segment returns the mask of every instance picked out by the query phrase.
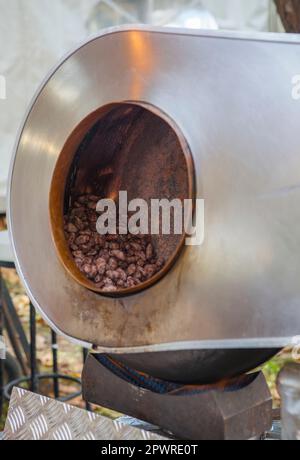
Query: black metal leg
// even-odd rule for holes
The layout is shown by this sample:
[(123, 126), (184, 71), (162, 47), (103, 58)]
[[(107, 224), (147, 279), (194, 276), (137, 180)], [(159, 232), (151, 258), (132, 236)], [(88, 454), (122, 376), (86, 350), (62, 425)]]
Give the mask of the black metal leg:
[[(29, 382), (30, 390), (35, 393), (39, 392), (39, 380), (53, 379), (53, 389), (55, 398), (60, 400), (66, 402), (80, 395), (80, 391), (66, 397), (60, 397), (60, 380), (65, 380), (72, 381), (80, 385), (80, 380), (69, 376), (59, 374), (57, 336), (55, 332), (51, 331), (53, 365), (53, 374), (38, 374), (37, 365), (36, 340), (36, 312), (34, 307), (30, 301), (30, 346), (25, 341), (26, 337), (21, 324), (17, 324), (16, 333), (22, 339), (21, 342), (23, 348), (30, 361), (30, 377), (25, 376), (4, 386), (4, 361), (0, 359), (0, 415), (2, 415), (4, 398), (9, 400), (13, 386), (19, 386), (27, 382)], [(10, 332), (10, 326), (14, 328), (19, 320), (12, 308), (12, 304), (7, 289), (4, 293), (4, 286), (1, 276), (1, 268), (0, 271), (0, 337), (4, 328), (4, 320), (6, 320)], [(8, 306), (7, 311), (3, 309), (3, 305), (2, 299), (5, 292)], [(18, 347), (13, 346), (20, 363), (23, 363), (23, 359), (19, 352)], [(88, 350), (83, 349), (83, 361), (84, 363), (88, 355)], [(93, 407), (86, 401), (86, 410), (91, 411)], [(26, 374), (25, 364), (23, 372)], [(11, 341), (15, 345), (14, 340)], [(12, 333), (12, 338), (14, 338)]]
[[(28, 342), (27, 337), (22, 324), (15, 307), (4, 279), (2, 281), (3, 317), (4, 315), (4, 327), (8, 333), (11, 344), (18, 359), (19, 359), (19, 356), (24, 354), (29, 363), (30, 360), (30, 347)], [(27, 376), (27, 367), (25, 363), (25, 359), (23, 359), (21, 364), (24, 372)]]
[(53, 382), (54, 395), (55, 399), (58, 399), (60, 390), (59, 389), (58, 368), (58, 351), (57, 340), (57, 336), (55, 332), (51, 330), (52, 346), (53, 367), (53, 374), (58, 377), (54, 377)]
[(16, 311), (8, 290), (4, 279), (2, 279), (2, 306), (3, 322), (3, 326), (6, 331), (11, 345), (14, 351), (14, 353), (23, 371), (24, 375), (29, 375), (29, 368), (28, 364), (30, 361), (30, 347), (26, 335)]
[(31, 391), (33, 392), (37, 392), (38, 388), (37, 372), (36, 365), (36, 314), (35, 309), (33, 306), (31, 302), (30, 303), (30, 357), (31, 379)]
[[(83, 363), (84, 365), (88, 356), (88, 350), (84, 348), (83, 349)], [(87, 400), (85, 403), (86, 409), (87, 411), (92, 412), (92, 408), (90, 403)]]
[[(4, 388), (4, 361), (0, 359), (0, 416), (1, 418), (3, 414), (3, 410), (4, 394), (3, 395)], [(1, 267), (0, 269), (0, 336), (2, 336), (3, 332), (3, 318), (2, 299), (2, 280)]]

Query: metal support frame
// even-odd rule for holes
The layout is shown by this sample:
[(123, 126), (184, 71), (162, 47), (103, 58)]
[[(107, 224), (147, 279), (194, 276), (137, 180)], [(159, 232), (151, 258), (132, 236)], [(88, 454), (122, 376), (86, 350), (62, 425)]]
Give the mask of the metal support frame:
[[(17, 359), (21, 367), (23, 373), (27, 376), (29, 373), (29, 369), (28, 364), (30, 360), (30, 346), (27, 339), (24, 329), (16, 311), (7, 287), (5, 282), (2, 279), (2, 303), (4, 323), (4, 327), (8, 334), (9, 339)], [(14, 268), (13, 264), (8, 268)]]
[[(5, 329), (17, 360), (21, 367), (23, 374), (21, 378), (12, 381), (5, 385), (4, 378), (4, 360), (0, 360), (0, 418), (3, 414), (3, 405), (5, 400), (9, 400), (11, 395), (12, 389), (16, 386), (20, 386), (27, 383), (31, 391), (35, 393), (39, 391), (39, 383), (44, 380), (53, 380), (53, 391), (55, 399), (64, 402), (69, 401), (81, 395), (81, 380), (70, 376), (59, 373), (59, 367), (57, 337), (56, 333), (51, 330), (51, 342), (52, 352), (53, 372), (49, 374), (41, 374), (38, 372), (36, 351), (36, 312), (34, 307), (30, 301), (30, 341), (29, 344), (25, 332), (16, 311), (5, 282), (2, 277), (1, 268), (15, 269), (14, 264), (0, 261), (0, 337)], [(73, 382), (79, 386), (79, 390), (67, 396), (60, 396), (60, 381), (69, 381)], [(83, 364), (87, 357), (87, 351), (83, 349)], [(90, 411), (91, 407), (89, 403), (86, 403), (86, 409)]]
[(35, 393), (37, 391), (38, 387), (37, 377), (36, 358), (36, 313), (34, 308), (32, 304), (30, 302), (30, 358), (31, 380), (31, 391)]
[[(58, 370), (58, 351), (57, 338), (56, 333), (52, 330), (51, 330), (52, 350), (53, 367), (53, 371), (55, 375), (58, 375), (59, 371)], [(59, 380), (56, 376), (53, 380), (53, 390), (55, 399), (58, 399), (60, 391), (59, 386)]]

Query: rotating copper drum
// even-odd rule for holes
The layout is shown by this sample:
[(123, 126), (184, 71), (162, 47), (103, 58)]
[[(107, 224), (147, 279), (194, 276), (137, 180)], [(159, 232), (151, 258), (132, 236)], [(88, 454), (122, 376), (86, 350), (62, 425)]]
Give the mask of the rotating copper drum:
[[(126, 191), (128, 202), (135, 199), (144, 199), (150, 208), (152, 199), (165, 198), (169, 200), (180, 199), (182, 203), (187, 199), (193, 199), (194, 174), (191, 155), (185, 140), (173, 123), (165, 121), (166, 116), (155, 114), (156, 110), (152, 107), (146, 109), (144, 104), (121, 103), (109, 105), (92, 114), (71, 134), (58, 160), (53, 177), (50, 194), (50, 215), (52, 231), (59, 256), (66, 269), (75, 280), (87, 288), (103, 294), (102, 289), (97, 287), (80, 272), (68, 247), (64, 231), (63, 217), (72, 202), (72, 197), (91, 193), (118, 201), (119, 191)], [(117, 295), (124, 295), (140, 291), (159, 280), (170, 268), (184, 244), (185, 234), (177, 235), (173, 233), (164, 236), (161, 231), (159, 235), (153, 235), (152, 240), (156, 252), (166, 263), (161, 271), (140, 285), (127, 289), (119, 289)], [(81, 136), (83, 139), (74, 154), (74, 145)], [(97, 224), (92, 223), (92, 229)]]
[[(291, 78), (297, 72), (299, 38), (282, 36), (256, 36), (136, 27), (111, 30), (90, 40), (65, 58), (46, 79), (31, 105), (19, 135), (10, 175), (9, 222), (18, 270), (33, 302), (53, 328), (76, 342), (112, 356), (118, 355), (119, 360), (152, 375), (180, 382), (211, 382), (252, 370), (290, 342), (300, 331), (299, 245), (300, 241), (299, 174), (300, 169), (298, 125), (300, 106), (292, 97)], [(77, 268), (66, 243), (63, 216), (71, 201), (74, 189), (83, 193), (97, 191), (98, 186), (106, 197), (115, 199), (120, 190), (127, 190), (130, 198), (156, 198), (205, 199), (205, 238), (202, 246), (185, 246), (185, 234), (153, 237), (154, 249), (165, 257), (166, 264), (155, 276), (138, 286), (109, 295), (96, 288)]]

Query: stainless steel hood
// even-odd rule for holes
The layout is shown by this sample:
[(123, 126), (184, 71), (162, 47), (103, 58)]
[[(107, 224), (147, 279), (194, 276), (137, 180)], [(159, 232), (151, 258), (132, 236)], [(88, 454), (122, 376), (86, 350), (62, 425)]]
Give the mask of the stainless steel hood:
[[(300, 39), (294, 36), (276, 35), (244, 35), (137, 27), (110, 30), (86, 43), (65, 58), (44, 81), (27, 114), (18, 139), (11, 168), (9, 206), (9, 223), (19, 273), (35, 305), (54, 328), (80, 343), (93, 344), (106, 352), (162, 351), (219, 348), (270, 348), (283, 346), (291, 342), (292, 337), (300, 334), (300, 205), (300, 102), (292, 99), (292, 77), (300, 71)], [(119, 102), (144, 103), (166, 114), (179, 127), (189, 146), (195, 165), (197, 197), (205, 199), (205, 240), (203, 246), (186, 248), (171, 271), (157, 284), (139, 294), (119, 299), (109, 299), (85, 289), (68, 276), (57, 256), (51, 234), (49, 218), (49, 190), (56, 163), (66, 141), (75, 128), (89, 115), (105, 105)]]

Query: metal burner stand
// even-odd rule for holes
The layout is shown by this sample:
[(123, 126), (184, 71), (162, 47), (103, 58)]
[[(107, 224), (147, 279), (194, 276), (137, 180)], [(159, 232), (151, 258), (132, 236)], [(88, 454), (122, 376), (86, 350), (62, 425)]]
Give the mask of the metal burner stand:
[(258, 373), (256, 378), (247, 386), (242, 389), (231, 392), (217, 391), (207, 391), (201, 394), (176, 396), (169, 394), (157, 394), (128, 383), (111, 372), (98, 361), (95, 356), (89, 355), (84, 368), (82, 377), (83, 393), (83, 398), (90, 403), (106, 407), (160, 427), (173, 434), (176, 438), (192, 440), (239, 440), (258, 439), (272, 427), (272, 398), (265, 379), (262, 373)]

